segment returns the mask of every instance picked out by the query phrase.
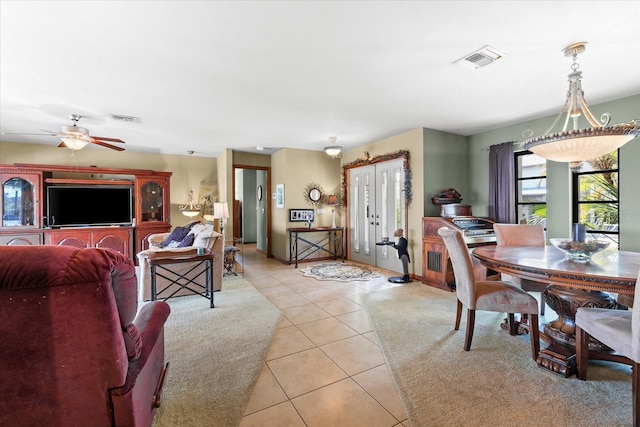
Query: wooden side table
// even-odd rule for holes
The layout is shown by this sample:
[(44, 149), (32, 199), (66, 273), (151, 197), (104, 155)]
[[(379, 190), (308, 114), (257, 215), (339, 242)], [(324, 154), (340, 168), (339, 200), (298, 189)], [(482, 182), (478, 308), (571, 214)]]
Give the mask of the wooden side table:
[[(225, 245), (223, 250), (224, 254), (223, 269), (223, 276), (233, 275), (237, 276), (240, 272), (244, 278), (244, 243), (242, 238), (233, 237), (229, 240), (225, 241)], [(238, 272), (238, 267), (241, 264), (242, 269)], [(240, 263), (238, 260), (238, 253), (240, 257)]]
[[(178, 292), (183, 289), (189, 290), (195, 294), (200, 295), (210, 300), (210, 308), (214, 308), (214, 293), (212, 289), (213, 283), (213, 254), (208, 248), (203, 255), (186, 253), (169, 257), (165, 256), (151, 256), (149, 259), (151, 278), (151, 301), (158, 300), (158, 296), (164, 293), (173, 285), (177, 285), (176, 290), (170, 294), (163, 297), (165, 301), (173, 296)], [(177, 273), (171, 269), (172, 265), (187, 262), (198, 262), (187, 273), (183, 274)], [(156, 277), (159, 276), (169, 281), (169, 284), (161, 290), (157, 289)], [(195, 280), (205, 274), (205, 285), (198, 284)], [(195, 272), (195, 276), (187, 277), (189, 274)], [(201, 271), (197, 272), (199, 267)]]

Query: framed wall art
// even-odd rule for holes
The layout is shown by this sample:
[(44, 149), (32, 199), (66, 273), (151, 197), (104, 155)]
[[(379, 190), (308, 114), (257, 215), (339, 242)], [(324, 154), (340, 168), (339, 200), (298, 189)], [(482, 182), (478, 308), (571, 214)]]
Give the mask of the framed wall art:
[(313, 222), (314, 220), (315, 213), (314, 209), (289, 209), (289, 222)]
[(277, 184), (276, 187), (276, 207), (279, 208), (284, 208), (285, 203), (284, 202), (284, 184)]

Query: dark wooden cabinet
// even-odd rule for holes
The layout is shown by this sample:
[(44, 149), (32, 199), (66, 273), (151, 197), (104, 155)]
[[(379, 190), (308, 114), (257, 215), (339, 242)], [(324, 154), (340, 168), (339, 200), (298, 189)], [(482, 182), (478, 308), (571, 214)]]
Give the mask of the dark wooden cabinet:
[[(66, 245), (80, 248), (95, 247), (112, 249), (125, 254), (134, 260), (137, 252), (147, 248), (147, 237), (152, 234), (170, 231), (170, 178), (173, 173), (148, 170), (89, 167), (25, 164), (0, 165), (0, 245)], [(129, 226), (101, 226), (58, 228), (51, 228), (45, 217), (47, 186), (125, 187), (132, 186), (132, 203), (133, 223)]]
[(133, 258), (132, 247), (133, 231), (132, 227), (91, 227), (87, 228), (51, 229), (45, 231), (45, 243), (49, 245), (57, 245), (72, 246), (78, 248), (87, 248), (91, 247), (102, 248), (109, 248)]
[(42, 224), (42, 173), (33, 169), (21, 170), (0, 166), (0, 232), (0, 245), (23, 245), (42, 244), (42, 234), (38, 232)]
[(135, 213), (136, 222), (135, 235), (135, 252), (137, 253), (148, 248), (148, 237), (153, 234), (162, 233), (166, 232), (170, 230), (170, 206), (169, 202), (170, 182), (170, 174), (157, 172), (150, 176), (136, 176), (134, 185), (135, 187), (136, 202)]

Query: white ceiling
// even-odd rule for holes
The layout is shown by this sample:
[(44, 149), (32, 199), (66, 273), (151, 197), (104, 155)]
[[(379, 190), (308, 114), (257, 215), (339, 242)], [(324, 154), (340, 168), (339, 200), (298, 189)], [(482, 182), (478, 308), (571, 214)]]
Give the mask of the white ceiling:
[[(588, 41), (587, 50), (578, 57), (586, 99), (591, 105), (640, 93), (640, 1), (131, 1), (0, 1), (0, 129), (3, 133), (53, 131), (71, 123), (67, 116), (72, 113), (84, 115), (79, 124), (95, 135), (124, 139), (126, 150), (186, 155), (187, 150), (195, 150), (195, 155), (217, 157), (225, 147), (249, 152), (262, 145), (266, 154), (283, 147), (321, 150), (335, 134), (339, 146), (352, 148), (421, 127), (468, 135), (539, 117), (557, 114), (564, 102), (571, 62), (561, 50), (575, 41)], [(488, 44), (506, 55), (494, 64), (475, 70), (451, 63)], [(56, 137), (3, 135), (1, 140), (58, 145)], [(115, 122), (111, 113), (139, 117), (139, 124)]]

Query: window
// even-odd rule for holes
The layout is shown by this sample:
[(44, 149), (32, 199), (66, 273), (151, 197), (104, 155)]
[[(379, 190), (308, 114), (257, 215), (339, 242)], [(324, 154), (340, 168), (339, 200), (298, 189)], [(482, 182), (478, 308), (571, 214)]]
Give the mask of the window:
[(515, 152), (516, 182), (516, 212), (520, 224), (541, 224), (546, 227), (546, 159), (536, 155), (529, 151)]
[(618, 196), (619, 192), (618, 173), (618, 149), (594, 160), (583, 162), (581, 171), (573, 174), (573, 222), (585, 224), (588, 234), (594, 238), (612, 241), (610, 248), (618, 248), (619, 226), (619, 203)]

